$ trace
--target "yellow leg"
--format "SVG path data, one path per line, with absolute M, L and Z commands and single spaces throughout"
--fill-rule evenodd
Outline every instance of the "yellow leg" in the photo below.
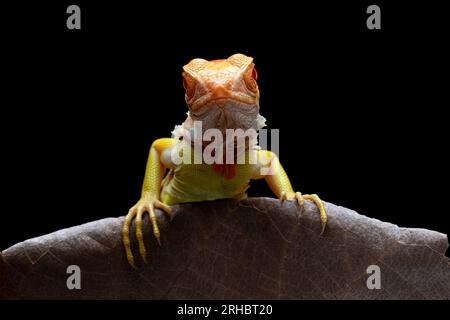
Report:
M 327 215 L 323 203 L 317 194 L 307 195 L 303 195 L 299 192 L 294 192 L 288 177 L 276 155 L 269 151 L 261 150 L 258 155 L 261 167 L 267 173 L 264 177 L 269 186 L 274 193 L 281 201 L 290 200 L 296 200 L 302 211 L 304 207 L 304 201 L 307 200 L 311 201 L 316 205 L 319 210 L 322 228 L 320 235 L 324 233 L 327 222 Z M 255 178 L 260 178 L 259 173 L 255 174 Z
M 165 138 L 155 140 L 150 149 L 142 190 L 141 198 L 129 211 L 125 219 L 122 232 L 123 242 L 127 259 L 132 268 L 136 268 L 135 261 L 131 249 L 129 233 L 133 219 L 136 218 L 136 236 L 138 243 L 140 256 L 147 264 L 146 251 L 144 243 L 142 228 L 142 219 L 145 213 L 149 214 L 151 224 L 153 233 L 160 245 L 160 232 L 158 226 L 154 209 L 158 208 L 170 215 L 172 210 L 168 205 L 163 203 L 159 200 L 159 196 L 161 185 L 166 169 L 161 161 L 161 153 L 177 144 L 179 141 L 175 139 Z

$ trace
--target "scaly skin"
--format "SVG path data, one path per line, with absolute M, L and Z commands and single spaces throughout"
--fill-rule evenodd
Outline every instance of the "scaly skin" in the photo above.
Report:
M 158 208 L 171 215 L 170 205 L 178 203 L 213 200 L 227 198 L 241 199 L 246 197 L 246 191 L 251 180 L 264 178 L 273 192 L 280 201 L 296 200 L 302 210 L 305 200 L 312 201 L 319 209 L 323 234 L 327 221 L 327 216 L 322 202 L 317 195 L 304 195 L 294 191 L 287 175 L 275 154 L 269 151 L 248 147 L 240 157 L 247 157 L 243 164 L 174 164 L 171 157 L 173 152 L 179 153 L 182 147 L 186 147 L 186 139 L 163 138 L 155 140 L 150 149 L 140 200 L 128 211 L 123 227 L 123 241 L 128 261 L 131 266 L 137 268 L 131 250 L 129 232 L 134 217 L 136 222 L 136 234 L 141 258 L 147 263 L 147 255 L 142 234 L 142 218 L 145 213 L 149 214 L 154 236 L 160 243 L 160 233 L 157 223 L 154 209 Z M 210 61 L 195 59 L 183 67 L 183 83 L 185 90 L 185 97 L 189 110 L 189 115 L 182 128 L 190 130 L 192 121 L 201 121 L 204 129 L 217 128 L 224 134 L 226 129 L 240 129 L 259 128 L 257 124 L 259 115 L 259 90 L 257 84 L 257 75 L 252 58 L 236 53 L 227 59 Z M 256 157 L 256 163 L 250 163 L 247 158 L 252 152 Z M 187 150 L 193 150 L 189 144 Z

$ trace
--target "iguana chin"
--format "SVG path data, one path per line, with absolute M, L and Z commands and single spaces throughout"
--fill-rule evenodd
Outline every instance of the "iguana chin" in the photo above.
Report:
M 235 54 L 226 59 L 210 61 L 196 58 L 183 67 L 183 84 L 185 91 L 185 99 L 189 109 L 187 120 L 180 126 L 176 126 L 171 138 L 163 138 L 155 140 L 150 148 L 140 200 L 128 211 L 123 227 L 123 241 L 130 266 L 136 267 L 130 244 L 129 229 L 134 218 L 136 225 L 136 235 L 142 259 L 147 262 L 142 232 L 142 219 L 144 214 L 148 213 L 152 224 L 154 236 L 160 242 L 160 234 L 154 210 L 158 208 L 171 215 L 170 205 L 178 203 L 206 201 L 227 198 L 242 199 L 246 197 L 246 191 L 249 187 L 250 180 L 264 178 L 275 195 L 281 200 L 296 200 L 302 209 L 305 200 L 311 200 L 319 209 L 323 233 L 327 220 L 323 203 L 317 195 L 303 195 L 299 192 L 294 192 L 288 177 L 275 154 L 270 151 L 262 150 L 250 142 L 241 154 L 235 152 L 233 159 L 245 157 L 244 163 L 218 163 L 208 164 L 204 162 L 199 164 L 189 163 L 175 164 L 172 156 L 184 150 L 195 150 L 191 145 L 194 132 L 194 121 L 201 121 L 203 130 L 214 128 L 225 134 L 226 129 L 259 129 L 265 125 L 265 120 L 259 113 L 259 91 L 257 83 L 257 74 L 252 58 L 241 54 Z M 257 160 L 253 162 L 248 161 L 249 154 Z M 265 171 L 271 174 L 263 174 L 264 169 L 272 169 Z

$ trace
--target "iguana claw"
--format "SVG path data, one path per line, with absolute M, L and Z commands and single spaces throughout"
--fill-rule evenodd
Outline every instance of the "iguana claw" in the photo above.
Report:
M 129 233 L 133 218 L 135 218 L 136 228 L 136 236 L 138 243 L 140 256 L 146 264 L 147 262 L 145 245 L 143 240 L 142 223 L 142 218 L 145 213 L 148 212 L 152 226 L 154 235 L 159 244 L 161 244 L 160 239 L 160 233 L 155 213 L 153 208 L 158 208 L 164 211 L 170 216 L 171 212 L 171 208 L 167 205 L 156 199 L 141 199 L 137 204 L 130 209 L 125 219 L 122 232 L 123 242 L 125 248 L 127 260 L 132 267 L 136 269 L 137 268 L 135 262 L 131 249 Z
M 289 194 L 283 191 L 280 196 L 280 199 L 283 203 L 284 200 L 291 200 L 296 199 L 302 211 L 303 211 L 304 207 L 304 201 L 307 200 L 311 201 L 316 205 L 319 210 L 320 217 L 322 228 L 320 235 L 324 233 L 327 222 L 327 215 L 322 201 L 318 196 L 317 194 L 311 194 L 303 195 L 299 192 L 291 193 Z

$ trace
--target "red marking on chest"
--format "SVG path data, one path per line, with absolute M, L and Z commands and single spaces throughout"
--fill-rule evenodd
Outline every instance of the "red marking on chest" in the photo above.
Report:
M 221 174 L 225 179 L 229 180 L 235 177 L 236 175 L 236 164 L 212 164 L 212 169 L 216 172 Z
M 226 164 L 226 157 L 224 153 L 223 155 L 223 162 L 224 163 L 220 164 L 215 163 L 211 165 L 212 169 L 216 172 L 222 175 L 225 179 L 229 180 L 234 178 L 236 175 L 236 164 L 235 162 L 231 164 Z M 215 154 L 215 150 L 212 150 L 211 154 L 214 158 Z M 203 149 L 204 151 L 204 146 Z

